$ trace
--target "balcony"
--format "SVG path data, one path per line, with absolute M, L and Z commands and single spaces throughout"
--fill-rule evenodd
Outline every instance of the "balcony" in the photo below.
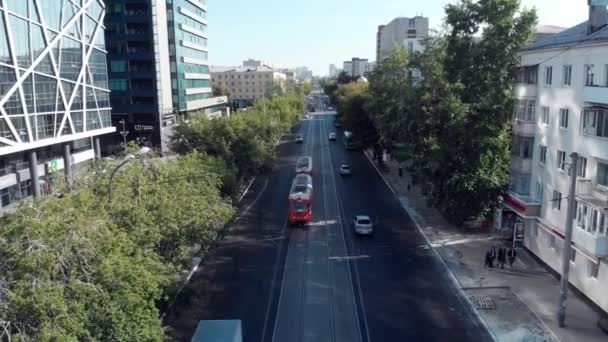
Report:
M 576 196 L 583 201 L 587 202 L 597 207 L 604 208 L 608 208 L 608 189 L 604 189 L 596 186 L 591 180 L 587 179 L 579 179 L 577 183 L 577 187 Z
M 511 161 L 510 166 L 511 170 L 512 170 L 519 174 L 530 174 L 532 171 L 532 159 L 530 158 L 523 158 L 516 156 L 511 156 Z
M 594 86 L 585 86 L 583 92 L 583 100 L 587 103 L 608 104 L 608 87 Z
M 521 136 L 525 136 L 532 137 L 535 135 L 536 127 L 536 122 L 534 121 L 527 121 L 519 119 L 515 118 L 512 123 L 513 133 Z
M 537 90 L 538 86 L 535 84 L 520 83 L 516 83 L 514 86 L 514 97 L 519 98 L 536 98 L 537 96 Z

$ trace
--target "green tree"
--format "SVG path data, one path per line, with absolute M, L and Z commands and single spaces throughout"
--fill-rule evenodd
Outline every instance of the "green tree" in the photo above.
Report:
M 330 103 L 335 105 L 337 103 L 336 92 L 338 89 L 338 85 L 336 80 L 324 80 L 322 84 L 323 90 L 325 94 L 329 97 Z
M 221 83 L 218 85 L 214 85 L 213 88 L 213 95 L 216 96 L 226 96 L 230 97 L 230 91 L 226 85 L 225 83 Z
M 369 100 L 367 106 L 371 116 L 384 142 L 389 145 L 395 142 L 402 142 L 416 138 L 407 135 L 407 128 L 412 120 L 412 114 L 415 110 L 416 103 L 412 85 L 412 81 L 409 76 L 411 69 L 409 57 L 405 49 L 401 48 L 397 48 L 394 52 L 379 62 L 376 68 L 369 77 Z
M 446 7 L 448 32 L 443 43 L 437 43 L 425 57 L 430 61 L 420 63 L 425 79 L 420 90 L 421 111 L 416 122 L 416 129 L 423 135 L 421 139 L 424 143 L 418 147 L 418 163 L 425 182 L 429 184 L 433 202 L 445 211 L 447 217 L 456 222 L 461 222 L 472 216 L 489 216 L 497 203 L 498 196 L 507 188 L 509 168 L 509 120 L 512 107 L 512 85 L 518 66 L 518 53 L 528 40 L 536 21 L 535 11 L 519 10 L 519 0 L 484 0 L 476 2 L 463 0 Z M 481 38 L 475 36 L 482 31 Z M 426 152 L 427 157 L 419 157 Z
M 369 100 L 369 94 L 368 83 L 364 82 L 358 82 L 341 85 L 337 91 L 337 98 L 340 118 L 345 128 L 352 132 L 355 140 L 365 147 L 377 144 L 378 140 L 378 135 L 376 129 L 367 109 L 366 104 Z

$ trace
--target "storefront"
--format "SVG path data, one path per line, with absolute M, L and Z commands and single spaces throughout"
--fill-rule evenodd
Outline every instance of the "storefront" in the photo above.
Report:
M 510 195 L 505 195 L 501 202 L 501 206 L 497 209 L 495 219 L 495 225 L 496 233 L 503 239 L 513 242 L 513 246 L 517 248 L 523 247 L 524 238 L 526 229 L 533 226 L 540 212 L 540 203 L 527 203 Z

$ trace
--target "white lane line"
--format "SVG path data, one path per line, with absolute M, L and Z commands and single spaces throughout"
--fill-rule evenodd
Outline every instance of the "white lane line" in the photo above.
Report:
M 238 201 L 240 203 L 244 197 L 248 192 L 254 181 L 255 181 L 256 177 L 254 177 L 250 182 L 246 188 L 243 193 L 240 197 Z
M 329 157 L 331 172 L 334 188 L 336 203 L 340 214 L 339 224 L 342 235 L 342 240 L 345 253 L 349 253 L 346 244 L 346 236 L 343 223 L 344 213 L 343 207 L 342 207 L 335 177 L 335 171 L 332 160 L 331 151 L 328 143 L 327 145 L 327 150 Z M 367 339 L 367 342 L 371 342 L 366 310 L 363 298 L 363 292 L 361 288 L 357 265 L 354 262 L 353 265 L 357 282 L 357 291 L 359 295 L 360 303 L 362 311 L 364 326 Z M 347 268 L 349 276 L 349 282 L 351 286 L 351 290 L 353 295 L 353 301 L 358 329 L 359 337 L 359 341 L 362 341 L 361 328 L 359 324 L 359 317 L 356 300 L 354 296 L 355 291 L 352 282 L 352 276 L 350 264 L 347 261 Z M 327 129 L 323 124 L 325 134 Z
M 277 323 L 280 316 L 283 291 L 285 284 L 285 279 L 287 271 L 287 263 L 289 255 L 291 238 L 288 240 L 287 246 L 287 250 L 285 260 L 285 270 L 283 273 L 277 306 L 277 309 L 273 328 L 272 337 L 272 341 L 276 340 Z M 269 318 L 270 307 L 272 296 L 272 291 L 270 291 L 269 300 L 268 299 L 267 309 L 264 326 L 262 337 L 262 342 L 265 341 L 265 336 L 267 328 L 267 322 Z M 305 154 L 310 140 L 310 135 L 311 123 L 308 123 L 306 141 L 305 140 L 304 152 Z M 289 222 L 288 220 L 289 216 L 287 214 L 285 224 L 283 228 L 283 233 L 286 230 Z M 278 264 L 280 255 L 278 255 L 276 259 L 275 268 L 275 273 L 278 268 Z
M 330 251 L 330 239 L 329 224 L 336 224 L 338 220 L 326 220 L 329 215 L 327 208 L 328 202 L 328 192 L 325 171 L 325 154 L 324 152 L 325 148 L 321 148 L 321 168 L 323 187 L 324 220 L 326 249 L 328 276 L 328 289 L 331 319 L 332 341 L 336 341 L 335 315 L 333 291 L 334 285 L 334 279 L 331 262 L 333 260 Z M 321 131 L 325 132 L 324 118 L 319 129 L 320 139 L 322 135 Z M 320 142 L 320 146 L 324 143 Z
M 375 164 L 365 152 L 364 150 L 363 153 L 367 159 L 377 172 L 386 185 L 412 220 L 420 234 L 422 235 L 425 240 L 428 247 L 434 251 L 435 258 L 438 258 L 446 270 L 454 286 L 459 293 L 461 298 L 465 300 L 471 310 L 491 336 L 495 342 L 498 342 L 498 338 L 490 328 L 487 322 L 479 312 L 467 294 L 466 294 L 457 278 L 447 263 L 440 254 L 426 235 L 421 226 L 416 219 L 413 212 L 408 207 L 403 205 L 399 199 L 399 196 Z

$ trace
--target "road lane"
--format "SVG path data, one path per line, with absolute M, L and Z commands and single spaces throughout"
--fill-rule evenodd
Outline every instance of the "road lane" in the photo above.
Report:
M 186 287 L 165 319 L 165 324 L 169 326 L 171 339 L 175 341 L 189 341 L 199 320 L 212 319 L 242 319 L 244 341 L 270 341 L 273 333 L 274 321 L 286 255 L 288 238 L 286 224 L 288 206 L 287 197 L 294 173 L 296 157 L 301 154 L 305 146 L 291 142 L 291 136 L 286 135 L 278 147 L 278 157 L 272 174 L 258 176 L 243 200 L 242 208 L 249 208 L 246 214 L 238 218 L 227 230 L 226 237 L 218 242 L 218 246 L 206 257 L 198 271 L 194 274 L 188 287 Z M 300 127 L 294 128 L 293 132 L 306 134 L 309 125 L 308 121 L 303 121 Z
M 369 214 L 374 222 L 375 234 L 369 238 L 356 236 L 351 228 L 345 230 L 349 248 L 349 254 L 355 257 L 351 259 L 355 269 L 353 283 L 359 283 L 371 341 L 491 341 L 490 337 L 478 322 L 454 287 L 443 266 L 430 250 L 418 247 L 425 244 L 424 239 L 415 228 L 414 224 L 361 151 L 346 151 L 341 141 L 342 130 L 337 130 L 338 141 L 330 147 L 334 169 L 345 163 L 351 164 L 354 176 L 346 178 L 338 177 L 337 186 L 344 217 L 348 218 L 360 214 Z M 324 118 L 326 127 L 332 127 L 333 117 L 329 116 Z
M 278 309 L 273 341 L 307 341 L 314 342 L 333 341 L 356 342 L 361 341 L 355 298 L 350 275 L 349 263 L 343 261 L 346 254 L 346 247 L 342 231 L 338 200 L 336 195 L 333 170 L 330 162 L 326 131 L 323 118 L 312 116 L 312 120 L 314 141 L 309 155 L 313 158 L 313 182 L 314 186 L 313 205 L 313 222 L 307 227 L 296 227 L 290 228 L 288 249 L 282 289 Z

